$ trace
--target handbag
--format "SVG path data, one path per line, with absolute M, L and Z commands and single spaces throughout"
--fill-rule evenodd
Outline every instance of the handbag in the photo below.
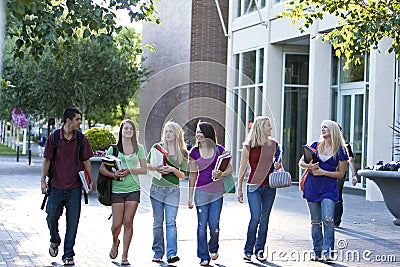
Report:
M 280 170 L 274 171 L 270 173 L 269 176 L 269 187 L 272 188 L 279 188 L 290 187 L 291 185 L 291 177 L 290 173 L 285 171 L 284 171 L 282 167 Z M 275 162 L 280 162 L 281 160 L 282 154 L 282 150 L 279 144 L 277 147 L 275 155 Z M 273 170 L 274 170 L 274 166 L 272 166 Z
M 232 174 L 229 175 L 224 177 L 223 177 L 222 181 L 223 181 L 224 188 L 223 193 L 226 194 L 234 194 L 236 192 L 235 187 L 235 183 Z
M 290 187 L 291 185 L 291 177 L 290 173 L 283 170 L 279 170 L 269 174 L 269 187 L 272 188 L 279 188 Z
M 305 182 L 307 178 L 309 172 L 307 169 L 303 174 L 300 179 L 299 187 L 301 191 L 304 191 L 304 188 Z

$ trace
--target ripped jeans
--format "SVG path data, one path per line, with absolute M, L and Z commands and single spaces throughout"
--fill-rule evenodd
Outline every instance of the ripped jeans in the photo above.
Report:
M 223 192 L 208 192 L 196 189 L 194 197 L 194 201 L 196 206 L 198 220 L 197 235 L 197 256 L 203 261 L 205 260 L 210 261 L 210 253 L 217 253 L 219 248 L 219 228 L 220 216 L 222 208 L 223 202 Z M 210 238 L 209 242 L 207 242 L 207 225 L 210 232 Z
M 323 256 L 322 253 L 326 256 L 333 256 L 331 251 L 333 251 L 334 247 L 334 219 L 335 201 L 328 199 L 324 199 L 320 202 L 307 202 L 309 210 L 311 217 L 311 231 L 313 243 L 313 248 L 315 255 L 319 257 Z

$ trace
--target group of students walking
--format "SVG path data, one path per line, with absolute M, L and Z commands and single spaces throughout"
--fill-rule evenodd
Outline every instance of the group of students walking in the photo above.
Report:
M 121 265 L 129 265 L 128 254 L 133 232 L 133 222 L 140 200 L 140 187 L 138 175 L 157 172 L 161 175 L 161 179 L 153 177 L 150 192 L 150 197 L 153 213 L 153 262 L 162 262 L 165 255 L 168 263 L 173 263 L 180 260 L 178 255 L 176 219 L 180 200 L 180 180 L 184 179 L 189 171 L 189 191 L 188 208 L 196 207 L 198 223 L 197 228 L 197 254 L 201 266 L 208 266 L 211 260 L 216 260 L 219 256 L 220 215 L 223 205 L 223 178 L 231 174 L 233 170 L 231 164 L 223 171 L 214 170 L 218 156 L 227 153 L 224 147 L 218 143 L 215 130 L 212 124 L 202 121 L 198 122 L 195 133 L 196 145 L 188 152 L 186 148 L 182 127 L 175 122 L 169 121 L 164 125 L 160 142 L 154 144 L 153 148 L 161 148 L 168 153 L 164 163 L 158 166 L 151 165 L 152 149 L 146 157 L 143 145 L 138 143 L 135 124 L 130 119 L 121 122 L 117 143 L 118 155 L 122 162 L 122 170 L 112 172 L 102 164 L 99 172 L 113 180 L 111 200 L 112 204 L 112 242 L 109 257 L 114 260 L 118 255 L 121 241 L 119 237 L 123 226 Z M 67 225 L 62 259 L 65 265 L 74 265 L 74 254 L 73 250 L 79 220 L 81 187 L 77 172 L 84 169 L 88 172 L 90 192 L 94 188 L 89 158 L 93 155 L 85 136 L 81 148 L 77 149 L 77 133 L 81 122 L 81 113 L 75 109 L 67 109 L 64 114 L 57 154 L 51 145 L 54 138 L 51 134 L 45 149 L 41 185 L 43 194 L 48 194 L 47 213 L 47 222 L 51 233 L 49 252 L 52 257 L 58 256 L 58 248 L 61 242 L 58 232 L 58 221 L 65 206 L 66 209 Z M 264 251 L 267 235 L 269 218 L 277 190 L 269 187 L 268 178 L 270 173 L 283 167 L 281 162 L 274 162 L 279 143 L 272 137 L 272 122 L 268 117 L 260 116 L 255 119 L 244 142 L 238 174 L 237 198 L 240 203 L 244 203 L 243 182 L 247 172 L 247 166 L 251 166 L 245 187 L 251 216 L 248 226 L 243 258 L 250 261 L 253 254 L 259 260 L 265 260 Z M 299 167 L 310 170 L 304 189 L 303 196 L 307 201 L 311 217 L 311 229 L 315 255 L 314 260 L 331 257 L 330 252 L 333 248 L 334 238 L 334 205 L 339 200 L 337 179 L 343 177 L 346 169 L 347 156 L 342 135 L 336 122 L 324 120 L 321 125 L 321 140 L 311 145 L 317 148 L 318 162 L 305 163 L 302 157 L 299 162 Z M 46 174 L 50 167 L 55 170 L 51 189 L 46 182 Z M 113 155 L 112 145 L 105 154 Z

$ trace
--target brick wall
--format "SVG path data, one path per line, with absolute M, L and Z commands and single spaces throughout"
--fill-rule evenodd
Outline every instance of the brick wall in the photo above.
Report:
M 143 29 L 143 44 L 154 44 L 158 52 L 152 53 L 145 51 L 144 55 L 145 59 L 144 66 L 152 69 L 152 76 L 142 85 L 140 96 L 139 139 L 145 145 L 147 150 L 155 142 L 159 141 L 163 123 L 172 118 L 175 121 L 184 126 L 186 139 L 192 143 L 194 131 L 193 127 L 199 118 L 212 122 L 217 129 L 218 140 L 222 145 L 224 140 L 225 109 L 226 59 L 227 39 L 224 35 L 214 0 L 203 1 L 181 0 L 174 1 L 173 6 L 170 1 L 161 1 L 157 3 L 156 8 L 162 22 L 162 25 L 144 24 Z M 228 0 L 219 1 L 226 21 L 228 12 Z M 198 61 L 211 62 L 204 64 L 193 63 Z

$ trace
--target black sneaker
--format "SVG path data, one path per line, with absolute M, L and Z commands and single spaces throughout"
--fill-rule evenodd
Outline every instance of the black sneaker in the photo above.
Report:
M 265 251 L 262 250 L 258 251 L 255 255 L 257 260 L 262 261 L 266 261 L 266 258 L 264 256 L 264 252 Z
M 167 259 L 168 264 L 169 263 L 174 263 L 180 260 L 181 259 L 177 256 L 173 256 Z

